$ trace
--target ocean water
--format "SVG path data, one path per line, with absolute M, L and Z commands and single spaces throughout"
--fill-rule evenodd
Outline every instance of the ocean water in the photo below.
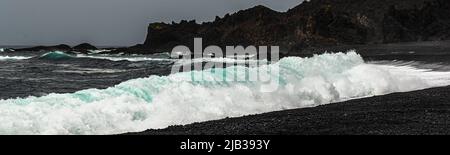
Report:
M 100 55 L 95 52 L 91 54 L 71 54 L 55 51 L 29 52 L 25 53 L 9 52 L 0 52 L 0 134 L 113 134 L 163 128 L 172 125 L 180 125 L 210 120 L 289 109 L 311 107 L 358 98 L 380 95 L 396 92 L 403 92 L 450 85 L 450 72 L 447 61 L 424 61 L 411 59 L 414 55 L 405 56 L 406 60 L 396 59 L 366 59 L 355 51 L 349 51 L 341 53 L 327 53 L 310 57 L 286 57 L 276 62 L 263 61 L 262 65 L 253 66 L 232 58 L 197 59 L 192 62 L 233 62 L 240 64 L 224 68 L 212 68 L 171 74 L 171 70 L 174 65 L 187 63 L 182 60 L 172 59 L 166 55 Z M 265 77 L 276 80 L 276 86 L 262 81 L 249 79 L 233 80 L 234 75 L 249 75 L 262 72 Z M 262 91 L 263 87 L 272 88 L 270 92 Z M 195 77 L 204 77 L 199 80 L 191 80 Z M 423 55 L 417 58 L 424 59 Z

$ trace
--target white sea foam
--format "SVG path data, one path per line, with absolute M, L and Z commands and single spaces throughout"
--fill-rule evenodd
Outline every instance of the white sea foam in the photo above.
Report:
M 113 50 L 105 49 L 99 49 L 97 50 L 88 50 L 88 52 L 95 54 L 101 53 L 104 52 L 109 52 Z
M 2 52 L 15 51 L 14 49 L 6 48 L 0 48 L 0 54 Z
M 29 59 L 32 57 L 20 56 L 0 56 L 0 61 L 3 60 L 20 60 Z
M 103 59 L 113 61 L 129 61 L 133 62 L 146 61 L 173 61 L 172 59 L 162 58 L 142 57 L 144 56 L 129 57 L 123 56 L 108 56 L 94 55 L 90 55 L 78 54 L 77 57 L 80 58 L 88 58 L 99 59 Z
M 180 59 L 176 59 L 164 58 L 156 57 L 136 56 L 121 56 L 91 55 L 79 54 L 75 57 L 81 58 L 85 58 L 102 59 L 114 61 L 129 61 L 133 62 L 146 61 L 166 61 L 177 62 L 177 64 L 183 64 L 209 62 L 214 62 L 235 63 L 239 64 L 246 63 L 252 63 L 261 62 L 260 60 L 244 59 L 238 59 L 226 57 L 227 58 L 221 58 L 223 57 L 217 58 L 199 58 L 190 60 Z M 267 61 L 265 60 L 261 60 L 265 62 Z
M 279 110 L 315 106 L 350 99 L 390 93 L 408 91 L 450 84 L 450 72 L 437 72 L 410 67 L 386 65 L 368 64 L 355 52 L 346 53 L 325 54 L 307 58 L 290 57 L 282 59 L 275 64 L 249 68 L 242 66 L 236 66 L 223 69 L 219 68 L 202 71 L 183 72 L 166 76 L 152 76 L 144 78 L 130 80 L 104 90 L 90 89 L 68 94 L 51 94 L 41 97 L 32 97 L 16 99 L 0 100 L 0 134 L 110 134 L 145 130 L 151 128 L 163 128 L 170 125 L 185 124 L 202 121 L 260 113 Z M 258 92 L 257 87 L 264 84 L 257 81 L 226 82 L 221 80 L 191 82 L 178 79 L 189 79 L 194 75 L 202 74 L 206 79 L 224 79 L 231 72 L 246 72 L 256 69 L 269 70 L 278 65 L 280 74 L 271 74 L 272 77 L 281 79 L 279 89 L 271 93 Z M 216 72 L 225 74 L 211 74 Z
M 212 62 L 217 63 L 236 64 L 266 64 L 269 62 L 266 60 L 246 59 L 238 59 L 226 57 L 219 57 L 217 58 L 204 58 L 188 59 L 180 59 L 176 61 L 175 65 L 185 65 L 195 63 Z
M 113 61 L 128 61 L 132 62 L 151 61 L 162 61 L 175 62 L 179 65 L 184 65 L 192 63 L 213 62 L 235 63 L 237 64 L 265 62 L 267 63 L 267 60 L 263 60 L 243 59 L 246 58 L 250 58 L 254 56 L 238 56 L 234 58 L 233 57 L 205 58 L 199 58 L 190 60 L 184 59 L 171 59 L 168 53 L 160 53 L 149 56 L 142 55 L 122 56 L 123 54 L 114 55 L 102 54 L 101 55 L 97 54 L 81 54 L 73 55 L 60 51 L 53 51 L 44 54 L 39 57 L 44 58 L 52 60 L 58 60 L 72 58 L 84 58 L 101 59 Z M 103 50 L 97 50 L 100 51 L 105 51 Z

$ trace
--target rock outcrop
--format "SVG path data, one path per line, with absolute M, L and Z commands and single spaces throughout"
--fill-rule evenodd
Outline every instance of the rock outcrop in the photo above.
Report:
M 50 46 L 38 46 L 29 48 L 15 49 L 15 51 L 68 51 L 72 50 L 72 47 L 68 46 L 70 45 L 61 44 L 60 45 Z
M 300 52 L 305 48 L 331 46 L 362 44 L 373 44 L 403 42 L 426 41 L 445 40 L 450 39 L 450 1 L 446 0 L 311 0 L 285 12 L 277 12 L 263 6 L 259 6 L 246 10 L 240 11 L 231 15 L 227 14 L 222 18 L 216 17 L 216 21 L 199 24 L 194 21 L 182 21 L 178 23 L 153 23 L 149 25 L 147 37 L 144 44 L 131 47 L 130 49 L 147 53 L 170 52 L 176 45 L 183 45 L 193 48 L 193 38 L 198 37 L 203 38 L 203 46 L 214 45 L 225 46 L 248 45 L 263 46 L 278 45 L 283 54 L 289 55 Z
M 81 43 L 83 44 L 80 44 L 76 46 L 73 47 L 73 51 L 75 51 L 79 53 L 87 54 L 90 53 L 90 50 L 98 50 L 98 48 L 90 44 L 86 43 Z
M 78 45 L 73 47 L 73 48 L 68 45 L 63 44 L 52 46 L 38 46 L 29 48 L 15 49 L 15 51 L 19 51 L 17 52 L 24 51 L 58 51 L 71 52 L 88 53 L 88 50 L 97 50 L 98 48 L 92 45 L 87 43 L 85 43 Z
M 90 44 L 86 43 L 83 43 L 79 45 L 73 47 L 74 50 L 98 50 L 98 48 Z

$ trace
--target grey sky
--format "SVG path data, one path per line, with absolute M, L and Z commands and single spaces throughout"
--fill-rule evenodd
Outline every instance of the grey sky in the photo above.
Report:
M 63 43 L 72 45 L 84 42 L 88 42 L 98 45 L 131 45 L 143 42 L 146 34 L 147 23 L 161 21 L 166 22 L 195 19 L 198 21 L 211 21 L 217 15 L 222 17 L 225 13 L 234 12 L 260 4 L 267 6 L 278 11 L 284 11 L 301 3 L 304 0 L 0 0 L 0 45 L 46 45 Z

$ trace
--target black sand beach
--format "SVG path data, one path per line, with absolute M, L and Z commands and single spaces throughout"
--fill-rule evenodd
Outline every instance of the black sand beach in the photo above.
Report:
M 396 93 L 380 96 L 353 100 L 316 107 L 273 112 L 263 114 L 198 123 L 184 126 L 174 126 L 160 130 L 149 130 L 138 133 L 128 133 L 134 135 L 434 135 L 449 134 L 450 118 L 450 86 L 445 87 L 435 88 L 410 92 Z
M 104 12 L 100 13 L 114 18 L 113 23 L 102 22 L 98 24 L 84 20 L 70 24 L 63 20 L 87 19 L 98 17 L 96 13 L 81 15 L 77 9 L 73 15 L 64 15 L 67 11 L 53 10 L 53 8 L 71 8 L 47 4 L 51 9 L 37 9 L 55 11 L 32 20 L 22 17 L 30 17 L 31 13 L 20 15 L 28 9 L 14 8 L 25 4 L 7 5 L 7 18 L 1 20 L 9 24 L 0 37 L 0 120 L 0 135 L 50 135 L 91 135 L 118 134 L 141 131 L 130 135 L 362 135 L 426 135 L 449 134 L 450 112 L 450 33 L 450 0 L 319 0 L 301 1 L 283 10 L 275 10 L 263 2 L 239 8 L 218 12 L 206 12 L 205 5 L 194 5 L 199 14 L 216 18 L 208 20 L 172 9 L 163 9 L 164 18 L 159 18 L 157 13 L 148 13 L 146 8 L 141 12 L 135 7 L 120 6 L 119 13 L 133 12 L 133 19 L 140 17 L 145 24 Z M 145 36 L 145 40 L 137 42 L 113 41 L 108 39 L 126 37 L 123 33 L 133 32 L 134 37 Z M 402 92 L 324 105 L 326 103 L 392 92 Z M 131 30 L 111 28 L 125 23 L 135 23 Z M 273 89 L 276 83 L 279 89 L 269 94 L 257 90 L 266 86 Z M 221 10 L 222 5 L 207 7 L 213 10 Z M 292 109 L 311 105 L 323 105 L 310 108 Z M 139 28 L 146 29 L 146 34 L 133 30 Z M 269 83 L 262 78 L 271 78 Z M 98 27 L 95 33 L 88 33 Z M 425 88 L 431 89 L 407 92 Z M 244 116 L 216 120 L 227 117 Z

